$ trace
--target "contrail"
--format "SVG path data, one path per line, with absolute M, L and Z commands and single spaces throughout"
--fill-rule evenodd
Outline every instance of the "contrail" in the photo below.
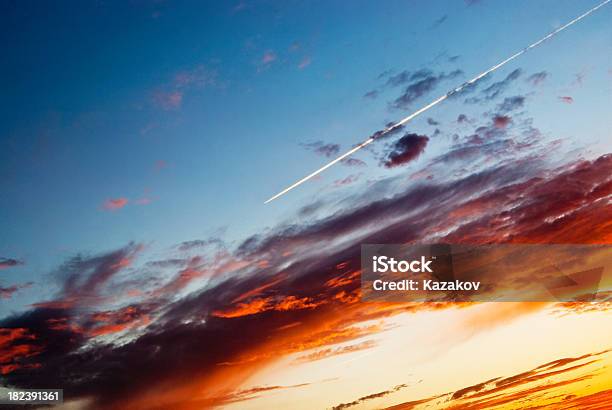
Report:
M 419 115 L 427 111 L 451 96 L 461 91 L 466 87 L 474 83 L 530 50 L 536 47 L 555 36 L 557 34 L 588 16 L 607 4 L 612 0 L 605 0 L 605 1 L 551 32 L 544 37 L 519 51 L 501 62 L 495 65 L 454 89 L 441 96 L 423 107 L 397 122 L 374 134 L 347 152 L 315 171 L 281 191 L 264 202 L 266 204 L 276 199 L 337 163 L 390 132 L 399 127 L 400 127 Z

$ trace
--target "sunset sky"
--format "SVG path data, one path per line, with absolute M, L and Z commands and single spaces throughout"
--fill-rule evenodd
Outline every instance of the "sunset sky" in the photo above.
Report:
M 603 409 L 612 407 L 612 288 L 601 288 L 599 303 L 528 302 L 488 303 L 377 303 L 360 301 L 360 246 L 367 243 L 549 244 L 612 244 L 612 139 L 609 109 L 612 102 L 612 5 L 607 5 L 571 28 L 283 197 L 265 206 L 263 201 L 389 124 L 402 118 L 599 3 L 588 0 L 493 1 L 277 2 L 242 1 L 229 2 L 115 1 L 1 2 L 0 24 L 2 36 L 0 144 L 0 386 L 64 389 L 65 409 L 303 409 L 536 408 L 554 403 L 558 408 Z

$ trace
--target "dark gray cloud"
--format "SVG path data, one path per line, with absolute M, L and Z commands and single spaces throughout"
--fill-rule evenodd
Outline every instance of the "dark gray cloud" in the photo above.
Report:
M 383 163 L 386 168 L 391 168 L 403 165 L 416 159 L 424 150 L 429 140 L 427 136 L 410 133 L 408 133 L 394 143 L 391 149 Z
M 341 163 L 344 165 L 352 167 L 364 167 L 368 165 L 362 160 L 355 158 L 349 158 L 342 159 Z
M 305 148 L 320 155 L 328 158 L 332 157 L 336 155 L 340 152 L 340 145 L 332 143 L 325 143 L 322 141 L 313 141 L 315 142 L 303 143 L 299 144 Z
M 4 269 L 17 266 L 24 265 L 24 262 L 20 260 L 14 259 L 15 258 L 0 257 L 0 269 Z
M 411 72 L 407 70 L 404 70 L 397 74 L 388 77 L 386 84 L 386 85 L 395 87 L 404 84 L 409 81 L 411 80 Z
M 431 27 L 432 29 L 437 27 L 441 25 L 448 19 L 448 15 L 444 15 L 434 21 Z
M 375 99 L 379 95 L 379 91 L 377 90 L 372 90 L 368 92 L 367 91 L 364 95 L 364 98 Z
M 549 73 L 545 71 L 541 71 L 533 74 L 528 77 L 525 81 L 533 85 L 533 86 L 537 86 L 539 85 L 547 79 L 549 75 Z
M 508 74 L 503 80 L 495 82 L 480 92 L 478 96 L 472 97 L 465 99 L 465 102 L 469 104 L 473 104 L 485 101 L 490 101 L 495 99 L 505 93 L 512 83 L 516 81 L 521 75 L 522 71 L 519 67 Z M 479 84 L 478 83 L 474 83 L 458 94 L 463 95 L 472 92 L 476 89 Z
M 502 114 L 507 113 L 514 111 L 523 107 L 526 99 L 524 96 L 517 95 L 512 97 L 507 97 L 497 106 L 497 110 Z
M 218 238 L 213 237 L 205 240 L 200 240 L 200 239 L 181 242 L 178 246 L 178 250 L 183 251 L 189 251 L 189 250 L 205 248 L 209 246 L 222 246 L 224 245 L 222 240 Z
M 518 68 L 509 73 L 503 80 L 494 83 L 482 91 L 483 97 L 486 100 L 490 100 L 494 99 L 502 94 L 510 85 L 512 83 L 518 79 L 522 73 L 522 69 Z
M 379 130 L 370 135 L 369 138 L 376 138 L 374 139 L 381 138 L 381 137 L 387 139 L 400 133 L 404 130 L 405 126 L 403 125 L 398 126 L 385 133 L 385 130 L 390 128 L 394 126 L 396 124 L 393 122 L 389 122 L 385 125 L 385 129 Z
M 430 70 L 423 69 L 410 75 L 408 84 L 404 89 L 403 93 L 391 103 L 391 107 L 398 109 L 407 109 L 414 101 L 428 93 L 438 86 L 438 84 L 444 80 L 456 78 L 462 74 L 462 70 L 457 70 L 447 73 L 442 72 L 434 75 Z

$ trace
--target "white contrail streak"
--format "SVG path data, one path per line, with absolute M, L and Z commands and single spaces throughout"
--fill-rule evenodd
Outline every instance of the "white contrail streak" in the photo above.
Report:
M 403 125 L 424 112 L 427 111 L 451 96 L 461 91 L 466 87 L 474 83 L 505 65 L 523 54 L 555 36 L 557 34 L 588 16 L 607 4 L 612 0 L 605 0 L 605 1 L 565 24 L 559 27 L 542 38 L 495 65 L 454 89 L 441 96 L 430 103 L 390 126 L 372 136 L 342 155 L 320 168 L 273 196 L 264 202 L 266 204 L 276 199 L 339 162 L 393 130 Z

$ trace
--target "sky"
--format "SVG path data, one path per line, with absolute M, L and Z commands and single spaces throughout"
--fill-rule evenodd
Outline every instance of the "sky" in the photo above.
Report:
M 2 40 L 0 135 L 0 378 L 3 386 L 61 385 L 73 408 L 153 408 L 151 402 L 175 408 L 376 408 L 398 405 L 464 408 L 508 396 L 506 407 L 520 398 L 549 403 L 562 394 L 582 406 L 588 401 L 611 400 L 610 383 L 610 300 L 592 305 L 541 303 L 449 305 L 408 304 L 374 305 L 359 301 L 359 248 L 362 243 L 544 243 L 607 244 L 612 242 L 610 190 L 612 167 L 609 109 L 612 93 L 612 6 L 607 6 L 342 163 L 268 205 L 265 200 L 379 130 L 423 106 L 599 3 L 588 0 L 493 1 L 279 2 L 268 1 L 184 2 L 135 0 L 127 2 L 3 2 L 0 6 L 0 33 Z M 552 367 L 563 372 L 537 377 L 551 361 L 572 358 Z M 548 389 L 528 391 L 543 379 Z M 522 383 L 499 383 L 516 374 Z M 487 364 L 471 368 L 472 359 Z

